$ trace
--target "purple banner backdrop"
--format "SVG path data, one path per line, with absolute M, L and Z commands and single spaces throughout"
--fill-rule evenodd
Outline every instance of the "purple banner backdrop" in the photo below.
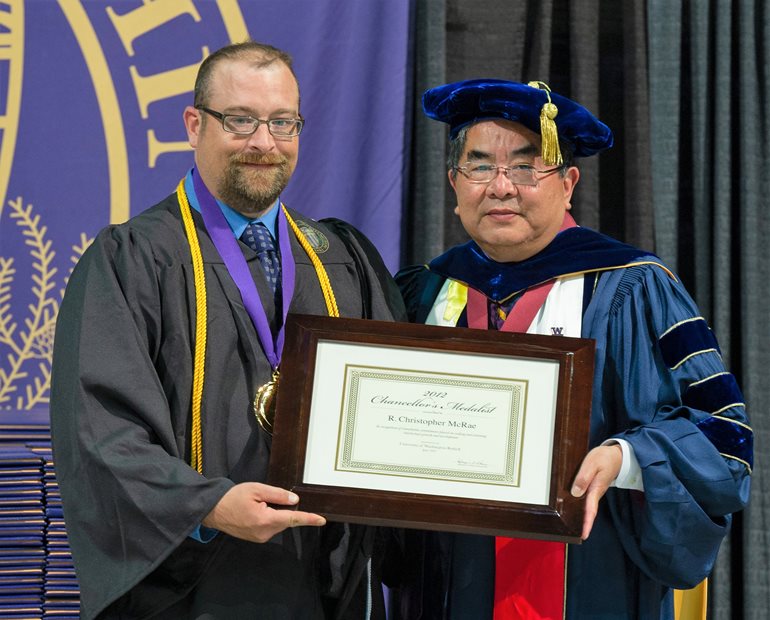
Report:
M 298 169 L 282 199 L 289 205 L 315 218 L 336 216 L 355 224 L 377 244 L 391 270 L 398 266 L 405 161 L 404 148 L 407 100 L 411 0 L 69 0 L 0 0 L 0 414 L 37 410 L 47 405 L 54 320 L 69 271 L 97 231 L 109 223 L 123 222 L 169 194 L 193 162 L 180 114 L 191 101 L 195 71 L 206 54 L 224 45 L 250 37 L 282 48 L 293 54 L 302 96 L 302 112 L 308 122 L 302 135 Z

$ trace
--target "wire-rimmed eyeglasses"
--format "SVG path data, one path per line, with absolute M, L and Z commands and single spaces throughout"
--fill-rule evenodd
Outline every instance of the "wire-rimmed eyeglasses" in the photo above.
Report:
M 239 135 L 250 135 L 256 132 L 261 124 L 266 124 L 271 135 L 275 137 L 284 138 L 296 137 L 301 133 L 304 123 L 304 119 L 292 118 L 260 119 L 246 115 L 224 114 L 203 106 L 196 106 L 196 109 L 200 110 L 221 121 L 223 129 L 228 132 Z
M 453 168 L 464 175 L 471 183 L 488 183 L 495 179 L 501 170 L 510 182 L 516 185 L 533 186 L 537 186 L 540 179 L 544 175 L 551 174 L 562 169 L 564 166 L 543 170 L 538 170 L 534 166 L 527 164 L 519 164 L 511 166 L 499 166 L 487 163 L 474 163 L 468 162 L 462 166 L 457 166 Z

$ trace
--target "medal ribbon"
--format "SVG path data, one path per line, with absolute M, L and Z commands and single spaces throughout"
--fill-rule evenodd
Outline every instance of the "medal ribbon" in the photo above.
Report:
M 513 618 L 524 620 L 556 619 L 565 617 L 567 544 L 540 540 L 496 537 L 494 609 L 494 620 L 507 620 Z M 555 283 L 553 279 L 527 289 L 511 310 L 499 331 L 526 333 Z M 477 329 L 487 329 L 489 324 L 487 299 L 481 292 L 468 287 L 467 318 L 469 327 Z M 576 225 L 574 219 L 566 212 L 560 232 Z
M 278 377 L 278 366 L 283 348 L 284 334 L 283 330 L 294 289 L 295 275 L 295 265 L 290 245 L 286 223 L 290 225 L 300 244 L 310 258 L 316 272 L 330 316 L 338 317 L 339 313 L 331 283 L 323 265 L 309 242 L 282 204 L 277 222 L 280 234 L 279 247 L 286 258 L 285 268 L 290 272 L 289 280 L 283 280 L 282 295 L 283 320 L 277 338 L 274 340 L 256 289 L 238 245 L 213 197 L 194 171 L 193 182 L 205 224 L 208 215 L 209 234 L 216 248 L 224 260 L 225 255 L 231 258 L 230 264 L 225 261 L 231 276 L 236 272 L 242 298 L 273 370 L 272 380 L 259 388 L 255 397 L 254 412 L 261 426 L 268 432 L 272 433 L 272 422 L 267 410 L 273 397 Z M 207 301 L 205 275 L 199 241 L 185 189 L 185 180 L 181 179 L 176 191 L 185 231 L 189 243 L 194 277 L 196 312 L 195 345 L 191 410 L 191 452 L 190 463 L 199 473 L 203 473 L 201 414 L 207 335 Z M 254 308 L 255 302 L 259 309 L 252 313 L 248 308 Z M 213 229 L 220 231 L 212 234 Z
M 278 368 L 284 343 L 286 318 L 293 295 L 295 283 L 295 262 L 292 254 L 286 217 L 281 207 L 277 217 L 278 235 L 282 274 L 281 282 L 282 320 L 277 335 L 273 336 L 253 278 L 240 248 L 239 244 L 216 201 L 198 174 L 197 169 L 193 169 L 193 184 L 206 228 L 229 273 L 239 290 L 245 307 L 255 327 L 260 343 L 273 370 Z

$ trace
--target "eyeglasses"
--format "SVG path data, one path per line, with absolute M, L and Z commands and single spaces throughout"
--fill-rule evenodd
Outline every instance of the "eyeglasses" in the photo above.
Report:
M 540 178 L 535 175 L 542 175 L 551 174 L 563 168 L 563 166 L 556 167 L 551 169 L 539 170 L 528 164 L 520 164 L 512 166 L 501 166 L 485 163 L 471 163 L 469 162 L 462 166 L 457 166 L 452 169 L 460 172 L 472 183 L 489 183 L 497 177 L 498 171 L 502 171 L 511 183 L 516 185 L 533 186 L 537 186 Z
M 228 132 L 239 135 L 250 135 L 256 132 L 261 124 L 266 124 L 271 135 L 281 138 L 286 138 L 295 137 L 300 134 L 304 124 L 304 119 L 299 119 L 281 118 L 264 120 L 245 115 L 223 114 L 203 106 L 196 106 L 196 109 L 203 111 L 215 118 L 221 121 L 223 129 Z

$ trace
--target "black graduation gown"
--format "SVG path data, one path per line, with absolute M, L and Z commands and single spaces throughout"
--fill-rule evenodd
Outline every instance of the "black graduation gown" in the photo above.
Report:
M 190 420 L 196 307 L 192 265 L 176 196 L 171 196 L 123 225 L 107 227 L 98 235 L 73 272 L 59 314 L 54 356 L 51 403 L 51 426 L 58 482 L 61 488 L 68 534 L 81 590 L 82 618 L 169 618 L 345 618 L 366 603 L 365 564 L 374 544 L 374 529 L 336 524 L 287 530 L 265 544 L 249 543 L 220 533 L 208 544 L 188 537 L 228 489 L 240 481 L 266 481 L 271 439 L 258 425 L 250 407 L 256 388 L 270 379 L 271 371 L 238 291 L 205 230 L 200 214 L 193 212 L 202 252 L 207 286 L 208 340 L 202 408 L 203 476 L 190 467 Z M 356 231 L 336 220 L 320 224 L 292 212 L 297 222 L 304 222 L 328 240 L 328 248 L 318 253 L 332 281 L 341 316 L 389 320 L 403 313 L 400 297 L 373 246 Z M 313 265 L 292 234 L 292 250 L 296 263 L 296 288 L 290 312 L 326 315 L 326 307 Z M 275 305 L 255 254 L 241 243 L 271 324 L 275 322 Z M 332 580 L 328 554 L 342 541 L 346 550 Z M 373 588 L 376 612 L 378 588 Z

